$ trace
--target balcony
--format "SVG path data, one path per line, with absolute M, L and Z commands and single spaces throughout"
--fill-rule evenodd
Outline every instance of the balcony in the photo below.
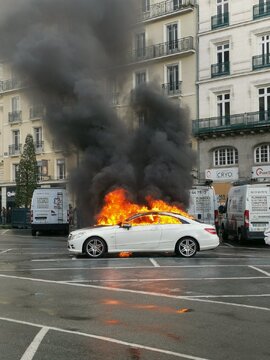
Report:
M 23 81 L 16 78 L 12 78 L 14 79 L 5 80 L 0 82 L 0 92 L 4 92 L 13 90 L 21 88 L 24 86 L 24 82 Z
M 150 6 L 149 10 L 145 11 L 142 11 L 138 17 L 138 21 L 141 22 L 147 21 L 154 20 L 157 18 L 168 16 L 175 13 L 180 12 L 184 12 L 192 10 L 195 4 L 194 0 L 167 0 L 169 1 L 164 1 Z
M 9 145 L 9 155 L 12 156 L 17 155 L 21 155 L 22 145 L 23 144 L 11 144 L 13 145 Z
M 42 153 L 44 150 L 44 141 L 36 141 L 38 142 L 34 142 L 35 152 L 38 153 Z
M 134 50 L 129 55 L 128 62 L 131 63 L 142 61 L 147 61 L 160 58 L 167 56 L 173 55 L 190 52 L 194 52 L 193 37 L 188 37 L 169 42 L 166 42 Z
M 169 96 L 173 96 L 181 94 L 182 86 L 182 81 L 177 81 L 179 82 L 173 82 L 162 84 L 162 88 L 163 94 Z
M 229 133 L 252 131 L 262 131 L 264 128 L 269 130 L 270 126 L 270 111 L 261 112 L 254 112 L 238 114 L 231 115 L 220 117 L 214 117 L 194 120 L 192 126 L 192 131 L 193 135 L 198 137 L 202 136 L 211 135 L 215 135 Z
M 253 6 L 253 19 L 258 19 L 258 18 L 270 16 L 270 1 L 266 1 L 266 2 L 262 4 L 258 4 Z
M 30 120 L 32 120 L 43 119 L 44 117 L 45 111 L 44 106 L 40 105 L 35 105 L 31 107 L 30 106 L 29 112 L 29 116 Z
M 228 62 L 224 62 L 222 63 L 212 64 L 211 67 L 211 77 L 213 78 L 215 77 L 229 75 L 230 73 L 230 63 Z
M 270 65 L 270 54 L 263 54 L 261 55 L 253 56 L 252 59 L 252 66 L 253 70 L 256 70 L 269 67 Z
M 228 13 L 224 13 L 216 15 L 211 17 L 211 29 L 213 30 L 217 29 L 221 27 L 224 27 L 229 25 L 229 13 L 227 12 Z
M 18 123 L 22 121 L 22 111 L 13 111 L 8 113 L 8 119 L 9 123 Z

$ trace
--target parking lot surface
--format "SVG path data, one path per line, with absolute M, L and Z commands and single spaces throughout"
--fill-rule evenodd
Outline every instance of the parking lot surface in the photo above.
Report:
M 102 259 L 93 259 L 71 256 L 66 250 L 66 238 L 46 235 L 32 237 L 28 230 L 0 230 L 0 352 L 3 360 L 86 359 L 192 359 L 196 360 L 247 359 L 262 360 L 270 358 L 269 338 L 270 334 L 270 247 L 261 242 L 242 245 L 233 242 L 221 244 L 216 250 L 199 253 L 193 258 L 186 259 L 170 254 L 133 254 L 129 257 L 109 256 Z

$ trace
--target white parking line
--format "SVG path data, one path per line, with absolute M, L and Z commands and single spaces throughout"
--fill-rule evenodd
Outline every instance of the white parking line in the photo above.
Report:
M 269 273 L 254 266 L 248 266 L 251 268 L 264 274 L 268 276 L 270 276 L 270 273 Z
M 9 279 L 24 280 L 34 282 L 38 282 L 55 284 L 63 286 L 71 286 L 78 287 L 91 288 L 108 291 L 115 292 L 122 292 L 134 294 L 138 294 L 156 297 L 161 297 L 174 299 L 178 299 L 190 301 L 198 301 L 212 303 L 219 305 L 235 306 L 238 307 L 253 309 L 266 311 L 270 311 L 270 308 L 247 305 L 235 303 L 230 303 L 219 301 L 206 299 L 196 298 L 192 296 L 180 296 L 168 294 L 151 292 L 136 290 L 127 289 L 121 288 L 115 288 L 104 286 L 93 285 L 85 284 L 74 283 L 59 281 L 50 280 L 34 278 L 22 277 L 7 275 L 0 274 L 0 277 Z
M 4 231 L 0 234 L 3 235 L 7 233 L 8 231 L 9 233 L 9 229 L 8 229 Z
M 29 322 L 22 321 L 9 318 L 0 317 L 0 320 L 14 323 L 37 327 L 42 329 L 38 334 L 42 335 L 41 333 L 43 329 L 51 330 L 64 333 L 82 336 L 99 340 L 114 343 L 120 345 L 131 347 L 138 348 L 153 352 L 174 356 L 179 358 L 183 358 L 193 360 L 209 360 L 209 359 L 193 356 L 186 354 L 171 351 L 164 349 L 156 348 L 135 343 L 128 342 L 98 335 L 80 332 L 81 331 L 75 331 L 63 329 L 55 327 L 45 327 L 42 325 Z M 21 358 L 21 360 L 30 360 L 34 357 L 24 357 L 26 358 Z M 42 338 L 44 337 L 45 333 Z
M 150 262 L 155 266 L 153 267 L 160 267 L 160 266 L 157 262 L 157 261 L 152 258 L 149 258 Z
M 42 327 L 41 329 L 35 337 L 34 339 L 25 352 L 21 358 L 21 360 L 32 360 L 37 350 L 43 339 L 47 333 L 49 329 L 48 327 Z
M 8 249 L 6 250 L 0 251 L 0 254 L 3 254 L 8 252 L 12 250 L 13 249 Z

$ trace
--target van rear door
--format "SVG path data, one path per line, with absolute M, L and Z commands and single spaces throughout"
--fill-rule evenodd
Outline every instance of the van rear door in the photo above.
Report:
M 253 186 L 248 189 L 247 198 L 249 206 L 249 221 L 249 232 L 264 232 L 270 223 L 270 186 L 258 187 Z

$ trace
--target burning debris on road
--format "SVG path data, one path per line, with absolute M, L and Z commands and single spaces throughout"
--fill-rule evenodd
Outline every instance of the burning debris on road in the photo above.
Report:
M 131 47 L 130 32 L 137 0 L 43 0 L 12 0 L 1 2 L 0 31 L 1 46 L 0 55 L 2 59 L 8 59 L 13 69 L 31 84 L 31 96 L 46 106 L 46 124 L 55 140 L 63 146 L 67 154 L 77 153 L 80 160 L 78 165 L 71 173 L 71 186 L 76 195 L 78 208 L 82 218 L 81 225 L 93 224 L 97 215 L 101 210 L 106 195 L 119 188 L 124 189 L 134 204 L 147 205 L 150 197 L 167 203 L 185 207 L 188 203 L 188 191 L 192 184 L 191 170 L 194 162 L 192 151 L 188 143 L 189 139 L 188 114 L 176 104 L 170 102 L 151 85 L 140 87 L 132 93 L 130 105 L 134 112 L 144 112 L 145 118 L 144 125 L 132 130 L 116 113 L 109 104 L 106 94 L 102 86 L 104 79 L 121 75 L 123 69 L 117 65 L 122 63 Z

